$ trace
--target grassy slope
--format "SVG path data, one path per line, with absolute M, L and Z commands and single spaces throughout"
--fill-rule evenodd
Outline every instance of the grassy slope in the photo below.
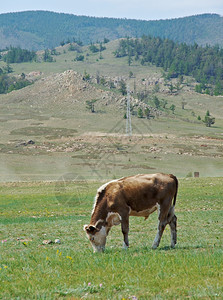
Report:
M 106 106 L 102 100 L 96 106 L 97 114 L 91 114 L 86 110 L 85 101 L 89 99 L 90 95 L 80 96 L 78 101 L 74 103 L 72 98 L 64 98 L 63 94 L 57 95 L 51 87 L 47 97 L 47 83 L 44 86 L 41 82 L 7 95 L 0 95 L 1 103 L 1 166 L 0 171 L 1 181 L 28 180 L 55 180 L 68 173 L 79 174 L 89 179 L 111 178 L 136 173 L 161 171 L 174 173 L 181 177 L 185 177 L 189 172 L 200 171 L 201 176 L 223 176 L 222 153 L 223 111 L 222 98 L 197 94 L 185 88 L 176 96 L 160 92 L 157 96 L 168 101 L 168 108 L 172 104 L 176 104 L 176 110 L 174 115 L 169 111 L 165 112 L 162 116 L 151 121 L 144 119 L 132 118 L 134 136 L 131 141 L 122 137 L 125 131 L 124 109 L 113 103 Z M 67 51 L 67 47 L 59 48 L 61 55 L 56 56 L 56 63 L 37 63 L 13 64 L 14 74 L 28 73 L 32 71 L 42 71 L 44 77 L 62 72 L 68 69 L 73 69 L 82 74 L 86 71 L 94 76 L 99 72 L 100 76 L 128 78 L 129 71 L 133 71 L 134 77 L 128 81 L 132 89 L 135 81 L 137 85 L 137 90 L 144 90 L 142 79 L 160 78 L 161 70 L 152 66 L 144 67 L 135 62 L 129 67 L 126 62 L 127 58 L 119 59 L 114 59 L 113 53 L 117 46 L 118 40 L 106 45 L 107 50 L 102 53 L 104 59 L 99 60 L 99 54 L 92 54 L 86 56 L 89 52 L 87 47 L 83 48 L 84 56 L 89 59 L 82 62 L 75 62 L 76 53 Z M 202 122 L 197 123 L 197 115 L 203 117 L 208 109 L 216 118 L 216 124 L 211 128 L 205 127 Z M 18 141 L 34 139 L 37 145 L 28 147 L 16 147 Z M 73 147 L 80 143 L 81 148 L 70 152 L 66 151 L 66 143 Z M 110 138 L 106 135 L 97 137 L 97 132 L 119 134 Z M 52 136 L 56 128 L 62 128 L 62 136 Z M 182 99 L 188 101 L 184 111 L 180 108 Z M 67 136 L 67 129 L 74 129 L 78 132 Z M 42 127 L 49 128 L 40 134 L 34 133 Z M 33 134 L 27 134 L 27 129 L 33 129 Z M 62 147 L 61 150 L 54 150 L 58 147 Z M 102 146 L 107 144 L 107 150 Z M 196 116 L 191 116 L 193 111 Z M 55 102 L 55 96 L 59 97 Z
M 122 236 L 119 226 L 113 228 L 108 239 L 106 252 L 100 255 L 94 254 L 82 230 L 83 225 L 89 222 L 93 196 L 100 183 L 82 182 L 58 184 L 52 183 L 24 183 L 0 184 L 0 211 L 1 221 L 0 234 L 1 238 L 0 265 L 0 299 L 36 298 L 59 299 L 78 299 L 82 297 L 101 299 L 131 299 L 134 295 L 138 299 L 183 299 L 187 298 L 198 299 L 220 299 L 223 295 L 221 280 L 222 276 L 222 210 L 223 180 L 219 178 L 205 179 L 196 179 L 180 180 L 180 185 L 176 208 L 176 213 L 178 217 L 178 243 L 176 249 L 172 250 L 168 247 L 170 243 L 169 228 L 166 229 L 159 249 L 152 251 L 150 248 L 156 232 L 157 220 L 156 212 L 150 216 L 148 221 L 135 217 L 130 220 L 130 249 L 126 251 L 121 250 Z M 61 244 L 42 245 L 42 240 L 58 238 L 61 240 Z

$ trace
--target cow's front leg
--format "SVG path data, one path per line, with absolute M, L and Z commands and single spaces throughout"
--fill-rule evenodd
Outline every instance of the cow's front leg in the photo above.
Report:
M 129 216 L 125 216 L 127 217 L 122 217 L 122 219 L 121 226 L 124 239 L 123 243 L 123 247 L 124 249 L 128 249 L 129 245 L 128 235 L 129 231 Z

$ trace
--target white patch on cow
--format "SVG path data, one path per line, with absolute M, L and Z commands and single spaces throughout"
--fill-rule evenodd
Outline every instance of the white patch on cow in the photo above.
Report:
M 83 227 L 83 229 L 85 232 L 88 227 L 88 225 L 86 223 Z
M 106 229 L 103 225 L 101 229 L 99 230 L 101 231 L 99 231 L 95 234 L 95 238 L 97 235 L 97 239 L 98 243 L 101 243 L 103 238 L 106 237 Z
M 89 235 L 89 238 L 91 243 L 94 250 L 94 252 L 100 252 L 104 251 L 105 247 L 107 234 L 106 233 L 106 229 L 103 225 L 99 232 L 97 232 L 93 235 Z
M 97 227 L 98 224 L 105 221 L 101 220 L 103 219 L 99 219 L 95 224 L 94 226 Z
M 159 222 L 158 220 L 158 224 L 157 233 L 154 240 L 152 247 L 152 249 L 156 249 L 158 247 L 160 240 L 159 226 Z M 158 218 L 159 220 L 160 213 L 160 206 L 157 202 L 156 206 L 158 211 Z
M 116 212 L 109 212 L 106 218 L 106 222 L 107 222 L 109 227 L 113 226 L 114 225 L 118 225 L 120 224 L 122 219 L 120 215 Z
M 112 180 L 104 184 L 100 187 L 98 188 L 97 193 L 95 197 L 93 206 L 92 215 L 93 215 L 97 202 L 99 196 L 108 185 L 113 182 L 116 182 L 120 179 L 114 179 L 116 180 Z
M 160 235 L 158 230 L 152 246 L 152 249 L 156 249 L 158 246 L 160 239 Z
M 104 184 L 100 187 L 98 188 L 97 193 L 101 193 L 107 186 L 109 184 L 113 182 L 117 182 L 118 180 L 119 179 L 115 179 L 113 180 L 112 180 Z
M 152 249 L 156 249 L 158 247 L 160 240 L 160 236 L 159 227 L 157 230 L 157 233 L 154 240 L 152 247 Z M 159 221 L 158 223 L 158 228 L 159 226 Z

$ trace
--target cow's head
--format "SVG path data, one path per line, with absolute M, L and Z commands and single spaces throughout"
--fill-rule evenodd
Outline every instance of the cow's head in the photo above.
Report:
M 91 243 L 94 250 L 94 252 L 103 252 L 105 249 L 106 239 L 111 227 L 114 225 L 118 225 L 120 224 L 122 219 L 120 215 L 116 212 L 109 212 L 105 221 L 101 220 L 100 218 L 95 225 L 84 225 L 84 228 L 83 228 L 87 235 Z
M 106 238 L 108 234 L 107 235 L 107 231 L 104 225 L 102 220 L 100 220 L 94 225 L 84 225 L 84 231 L 86 232 L 87 236 L 89 239 L 94 250 L 94 252 L 101 252 L 105 250 Z
M 98 227 L 94 225 L 84 225 L 84 231 L 86 232 L 87 236 L 89 239 L 94 250 L 94 252 L 103 252 L 105 248 L 107 233 L 106 228 L 103 226 Z

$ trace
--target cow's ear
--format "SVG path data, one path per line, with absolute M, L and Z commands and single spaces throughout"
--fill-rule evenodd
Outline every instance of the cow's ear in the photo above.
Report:
M 100 230 L 93 225 L 84 225 L 84 230 L 89 234 L 94 234 L 98 231 Z
M 87 231 L 88 225 L 84 225 L 83 228 L 84 231 Z

